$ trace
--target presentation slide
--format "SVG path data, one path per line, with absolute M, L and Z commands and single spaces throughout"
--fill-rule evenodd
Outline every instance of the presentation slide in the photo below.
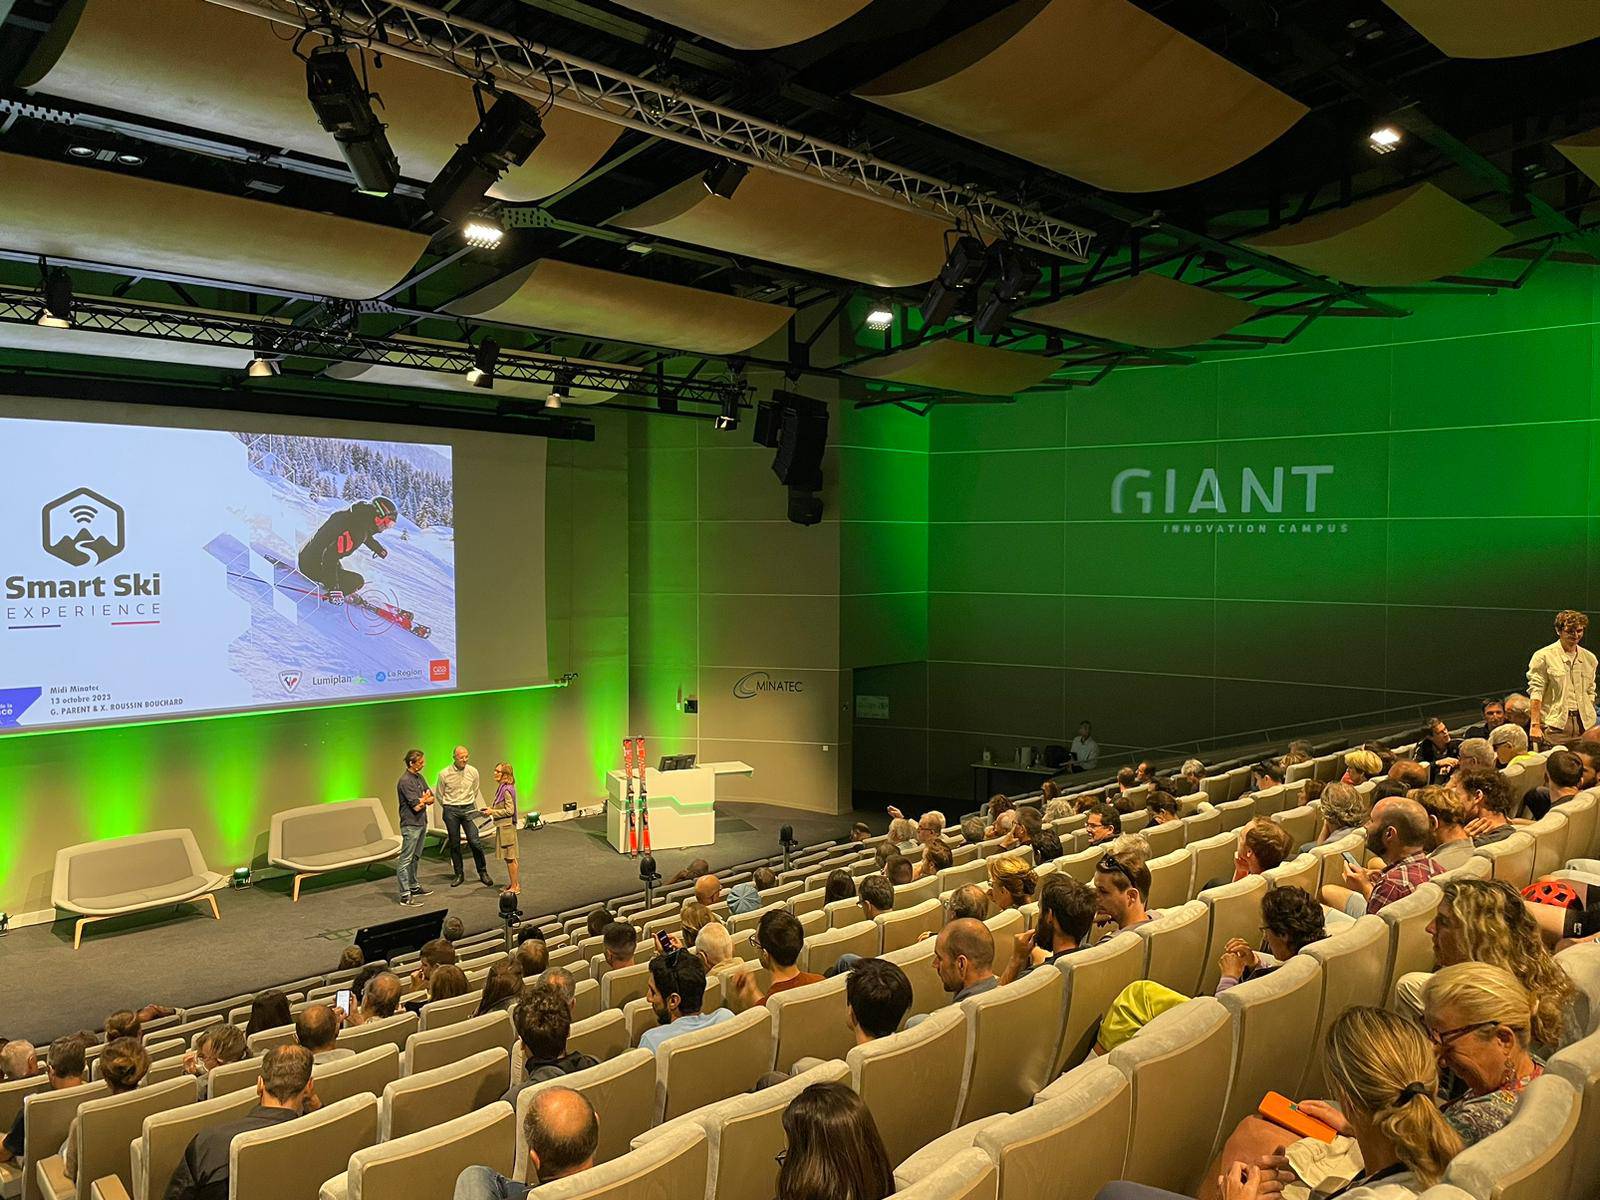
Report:
M 0 418 L 8 469 L 0 493 L 0 733 L 428 693 L 457 688 L 455 506 L 452 446 L 343 437 Z

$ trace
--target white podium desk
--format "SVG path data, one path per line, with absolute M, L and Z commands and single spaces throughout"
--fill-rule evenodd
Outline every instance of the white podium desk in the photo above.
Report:
M 690 769 L 662 772 L 653 767 L 646 768 L 651 851 L 714 844 L 716 779 L 725 775 L 753 776 L 753 768 L 742 762 L 701 763 Z M 620 854 L 628 851 L 627 821 L 624 806 L 624 773 L 620 770 L 607 773 L 607 840 Z M 637 822 L 638 781 L 635 777 L 634 805 Z M 643 848 L 642 829 L 638 843 Z

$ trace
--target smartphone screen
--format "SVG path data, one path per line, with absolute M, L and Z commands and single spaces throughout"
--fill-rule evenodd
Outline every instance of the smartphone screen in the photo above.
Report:
M 1347 863 L 1353 867 L 1360 867 L 1360 862 L 1350 851 L 1345 851 L 1342 856 Z
M 335 1006 L 347 1013 L 351 1012 L 352 989 L 345 988 L 340 990 L 336 993 L 335 1002 Z
M 674 948 L 670 940 L 670 936 L 667 931 L 661 930 L 655 934 L 659 949 L 662 954 L 668 953 Z

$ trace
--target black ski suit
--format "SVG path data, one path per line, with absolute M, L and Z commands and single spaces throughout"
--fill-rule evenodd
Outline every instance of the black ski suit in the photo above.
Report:
M 300 572 L 329 592 L 336 591 L 349 595 L 359 591 L 365 581 L 363 575 L 344 569 L 341 560 L 364 544 L 380 558 L 387 557 L 387 552 L 377 540 L 376 509 L 370 502 L 360 501 L 348 508 L 332 514 L 299 552 L 298 565 Z

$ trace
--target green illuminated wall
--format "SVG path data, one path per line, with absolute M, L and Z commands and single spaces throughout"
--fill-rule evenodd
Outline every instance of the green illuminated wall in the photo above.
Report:
M 548 448 L 546 579 L 550 677 L 574 670 L 580 676 L 572 686 L 410 700 L 0 739 L 0 829 L 0 910 L 26 913 L 48 908 L 55 849 L 81 841 L 173 826 L 193 827 L 213 869 L 226 869 L 264 855 L 266 831 L 274 809 L 368 795 L 392 801 L 404 751 L 414 744 L 425 749 L 432 767 L 443 766 L 456 742 L 467 742 L 481 770 L 504 758 L 515 765 L 522 802 L 558 811 L 563 801 L 589 802 L 604 793 L 604 772 L 614 766 L 627 718 L 628 489 L 625 420 L 600 411 L 595 443 L 552 441 Z M 494 586 L 486 579 L 463 579 L 463 586 Z
M 1520 680 L 1530 651 L 1548 639 L 1554 610 L 1593 605 L 1600 565 L 1600 415 L 1595 404 L 1597 276 L 1583 267 L 1545 266 L 1517 293 L 1398 298 L 1414 315 L 1396 320 L 1323 320 L 1293 343 L 1184 367 L 1119 370 L 1095 388 L 1023 397 L 1008 406 L 941 406 L 929 418 L 927 657 L 856 674 L 856 692 L 894 693 L 888 721 L 856 720 L 858 785 L 913 791 L 920 770 L 932 795 L 971 796 L 971 763 L 985 745 L 1006 758 L 1020 745 L 1065 741 L 1081 718 L 1092 719 L 1103 746 L 1130 751 L 1504 688 Z M 1283 513 L 1240 512 L 1243 468 L 1270 486 L 1273 468 L 1286 467 Z M 1142 514 L 1132 480 L 1120 514 L 1112 512 L 1112 480 L 1130 467 L 1150 470 L 1153 513 Z M 1186 511 L 1205 469 L 1215 470 L 1226 513 Z M 1317 513 L 1305 515 L 1304 477 L 1287 474 L 1295 465 L 1334 467 L 1319 478 Z M 1181 532 L 1204 522 L 1262 525 L 1262 532 Z M 1175 515 L 1164 515 L 1166 468 L 1178 470 Z M 1282 527 L 1310 523 L 1337 530 L 1291 534 Z M 889 761 L 868 769 L 869 743 Z

